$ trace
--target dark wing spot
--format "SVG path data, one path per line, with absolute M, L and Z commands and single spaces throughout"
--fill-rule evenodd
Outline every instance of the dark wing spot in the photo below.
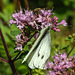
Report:
M 44 54 L 41 58 L 42 60 L 44 58 Z
M 40 56 L 39 52 L 38 54 L 38 58 Z

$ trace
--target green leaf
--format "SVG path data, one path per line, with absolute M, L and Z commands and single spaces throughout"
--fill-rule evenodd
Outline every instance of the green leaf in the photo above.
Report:
M 12 58 L 11 59 L 13 60 L 15 58 L 19 51 L 14 49 L 9 52 L 11 53 L 9 53 Z
M 39 75 L 44 75 L 44 71 L 43 73 L 41 69 L 35 69 L 35 72 Z
M 69 35 L 68 38 L 71 39 L 72 37 L 72 35 Z
M 29 71 L 29 69 L 26 64 L 24 65 L 21 64 L 18 68 L 18 71 L 21 73 L 19 74 L 23 74 L 26 75 Z
M 23 49 L 24 51 L 28 51 L 29 49 L 28 50 L 28 45 L 25 45 Z
M 72 35 L 70 35 L 64 40 L 67 41 L 72 39 Z
M 11 50 L 9 54 L 12 55 L 15 51 L 15 49 Z
M 61 49 L 66 49 L 70 46 L 68 45 L 65 46 L 60 49 L 63 50 Z
M 73 33 L 73 36 L 75 36 L 75 33 Z
M 33 43 L 35 39 L 33 36 L 29 42 L 27 42 L 27 46 L 28 45 L 34 44 Z
M 67 36 L 65 39 L 65 41 L 69 41 L 70 40 Z
M 21 33 L 22 32 L 18 30 L 15 30 L 10 32 L 11 34 L 11 35 L 15 36 Z
M 74 38 L 72 38 L 71 40 L 72 44 L 74 42 Z
M 29 45 L 30 45 L 34 42 L 31 41 L 26 44 Z

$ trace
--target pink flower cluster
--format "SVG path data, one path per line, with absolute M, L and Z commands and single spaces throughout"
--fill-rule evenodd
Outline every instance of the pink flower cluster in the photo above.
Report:
M 20 29 L 25 28 L 26 24 L 27 25 L 33 26 L 32 27 L 37 29 L 42 28 L 44 28 L 48 26 L 51 26 L 52 29 L 56 31 L 60 31 L 59 26 L 60 25 L 66 26 L 68 24 L 64 21 L 66 20 L 62 20 L 59 24 L 58 22 L 58 18 L 55 16 L 52 18 L 51 16 L 56 14 L 52 13 L 51 14 L 52 10 L 39 10 L 38 13 L 36 13 L 33 11 L 31 11 L 25 10 L 24 14 L 21 9 L 20 12 L 12 14 L 12 16 L 14 19 L 15 20 L 12 19 L 9 21 L 11 26 L 11 24 L 16 24 L 19 29 L 22 30 Z
M 14 49 L 22 51 L 23 50 L 23 46 L 25 42 L 26 43 L 28 39 L 27 37 L 22 34 L 24 33 L 20 34 L 14 37 L 16 37 L 16 41 L 18 42 L 15 42 L 16 46 L 16 48 Z
M 47 75 L 73 75 L 73 73 L 71 73 L 75 71 L 75 56 L 73 57 L 71 56 L 68 60 L 67 55 L 66 53 L 61 54 L 60 52 L 60 54 L 56 54 L 53 58 L 53 62 L 49 62 L 46 66 L 47 71 L 48 70 L 48 71 Z M 68 69 L 71 69 L 69 73 Z M 52 70 L 49 70 L 47 69 L 51 69 Z
M 31 26 L 35 31 L 38 30 L 40 30 L 46 27 L 50 26 L 52 30 L 56 31 L 60 31 L 59 26 L 60 25 L 66 26 L 68 24 L 64 21 L 66 20 L 62 20 L 59 24 L 58 21 L 58 19 L 55 15 L 56 14 L 52 13 L 51 14 L 52 10 L 40 10 L 36 12 L 34 11 L 29 10 L 31 11 L 25 10 L 24 13 L 21 9 L 20 12 L 17 13 L 17 12 L 13 14 L 12 15 L 13 19 L 10 19 L 9 23 L 10 21 L 10 25 L 15 24 L 16 24 L 19 29 L 21 32 L 22 33 L 16 36 L 16 42 L 17 40 L 16 44 L 16 48 L 14 49 L 18 50 L 22 50 L 20 51 L 24 50 L 22 49 L 23 45 L 29 38 L 25 35 L 25 31 L 23 30 L 25 30 L 27 26 Z M 54 16 L 52 19 L 52 15 L 54 15 Z M 38 35 L 34 34 L 37 35 L 35 37 Z

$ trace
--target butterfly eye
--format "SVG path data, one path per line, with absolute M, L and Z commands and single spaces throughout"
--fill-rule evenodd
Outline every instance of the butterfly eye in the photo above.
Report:
M 41 58 L 42 60 L 44 58 L 44 54 Z

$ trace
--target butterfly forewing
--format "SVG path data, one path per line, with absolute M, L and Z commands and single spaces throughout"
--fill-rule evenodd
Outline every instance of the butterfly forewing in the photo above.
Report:
M 27 59 L 28 65 L 30 68 L 34 69 L 35 68 L 39 68 L 43 69 L 44 67 L 46 62 L 50 55 L 51 45 L 51 39 L 50 32 L 48 28 L 42 30 L 40 35 L 34 44 L 30 51 L 24 59 L 23 62 Z

